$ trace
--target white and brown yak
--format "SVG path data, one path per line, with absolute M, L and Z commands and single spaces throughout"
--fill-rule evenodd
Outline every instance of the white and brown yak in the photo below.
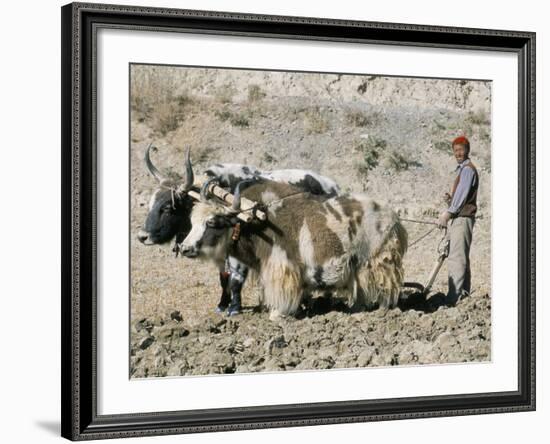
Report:
M 360 194 L 345 195 L 333 197 L 315 196 L 290 185 L 265 180 L 250 184 L 243 190 L 243 183 L 237 187 L 232 208 L 204 194 L 202 201 L 194 206 L 191 217 L 192 229 L 180 245 L 180 251 L 187 257 L 202 257 L 220 264 L 229 254 L 241 261 L 256 273 L 264 290 L 264 302 L 270 310 L 270 319 L 295 315 L 304 297 L 314 290 L 334 291 L 347 297 L 349 305 L 355 308 L 377 306 L 391 308 L 397 305 L 403 280 L 402 259 L 407 247 L 407 234 L 395 213 Z M 246 224 L 235 216 L 241 211 L 241 196 L 258 203 L 268 216 L 266 221 L 255 219 Z

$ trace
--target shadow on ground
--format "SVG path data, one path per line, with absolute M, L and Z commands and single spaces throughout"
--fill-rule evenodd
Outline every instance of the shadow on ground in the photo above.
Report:
M 398 305 L 398 308 L 402 311 L 414 310 L 426 313 L 433 313 L 443 306 L 450 306 L 446 300 L 446 295 L 440 292 L 428 294 L 428 298 L 422 291 L 409 291 L 402 292 Z M 344 301 L 332 298 L 329 294 L 321 297 L 314 298 L 306 304 L 302 306 L 296 317 L 298 319 L 312 318 L 316 316 L 324 315 L 333 311 L 345 313 L 351 313 L 353 312 Z M 416 284 L 415 288 L 422 288 L 421 284 Z M 378 306 L 374 306 L 372 310 L 378 309 Z

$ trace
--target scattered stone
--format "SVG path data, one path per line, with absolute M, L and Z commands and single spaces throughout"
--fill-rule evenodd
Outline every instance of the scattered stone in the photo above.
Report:
M 241 364 L 236 367 L 235 373 L 250 373 L 251 371 L 250 367 L 246 364 Z
M 154 326 L 148 319 L 144 318 L 135 323 L 135 329 L 138 333 L 144 331 L 149 332 L 149 333 L 153 330 Z
M 357 360 L 357 356 L 352 354 L 346 354 L 341 356 L 336 360 L 333 368 L 353 368 L 358 367 Z
M 212 343 L 212 339 L 210 336 L 204 335 L 200 335 L 198 338 L 198 342 L 202 345 L 208 345 Z
M 458 342 L 454 335 L 449 332 L 445 332 L 437 337 L 435 341 L 435 345 L 439 347 L 443 353 L 447 353 L 454 347 L 458 345 Z
M 183 318 L 180 312 L 178 311 L 173 311 L 170 315 L 171 320 L 173 320 L 178 322 L 182 322 L 183 320 Z
M 314 358 L 306 358 L 295 367 L 296 370 L 300 370 L 304 369 L 304 370 L 317 368 L 318 362 L 318 360 Z
M 428 331 L 433 326 L 435 322 L 432 316 L 425 315 L 421 317 L 420 317 L 417 322 L 419 327 L 424 331 Z
M 385 366 L 390 364 L 391 360 L 390 358 L 390 361 L 387 361 L 383 355 L 379 354 L 374 354 L 370 362 L 371 366 Z
M 154 343 L 155 339 L 153 336 L 149 336 L 141 341 L 139 345 L 139 347 L 142 351 L 143 350 L 147 349 L 150 345 Z
M 159 327 L 164 325 L 165 321 L 160 315 L 152 318 L 151 322 L 155 327 Z
M 220 352 L 208 355 L 204 354 L 204 359 L 202 363 L 202 367 L 212 369 L 216 373 L 235 373 L 235 363 L 232 356 L 229 354 Z
M 179 364 L 175 364 L 170 367 L 169 368 L 167 372 L 167 376 L 180 376 L 185 375 L 185 374 L 187 370 L 187 365 L 185 364 L 177 363 Z
M 369 365 L 375 353 L 375 349 L 373 347 L 369 347 L 365 349 L 358 355 L 357 360 L 357 365 L 360 367 L 365 367 Z
M 185 337 L 189 335 L 190 333 L 190 331 L 183 327 L 176 327 L 174 328 L 173 329 L 173 336 L 180 337 Z
M 287 342 L 285 340 L 284 336 L 281 335 L 271 339 L 266 342 L 264 348 L 269 352 L 274 348 L 283 348 L 287 346 Z
M 278 371 L 286 369 L 282 361 L 278 359 L 274 358 L 273 358 L 269 360 L 264 364 L 264 370 L 267 371 Z
M 232 335 L 228 335 L 221 338 L 217 341 L 215 342 L 216 348 L 224 350 L 226 350 L 235 345 L 235 339 Z
M 319 350 L 318 355 L 319 359 L 335 360 L 338 354 L 338 349 L 335 345 L 331 347 L 326 347 Z
M 154 334 L 156 334 L 158 339 L 162 341 L 165 340 L 169 339 L 172 337 L 173 333 L 173 329 L 168 327 L 164 327 L 160 329 Z

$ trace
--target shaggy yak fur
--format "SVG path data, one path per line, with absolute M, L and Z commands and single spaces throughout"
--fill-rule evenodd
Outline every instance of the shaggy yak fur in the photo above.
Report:
M 313 290 L 335 291 L 347 297 L 350 306 L 371 308 L 377 305 L 388 309 L 396 306 L 403 281 L 402 259 L 407 247 L 407 234 L 395 213 L 360 194 L 344 195 L 334 197 L 314 196 L 290 185 L 267 181 L 250 185 L 241 195 L 261 204 L 268 213 L 267 221 L 254 220 L 250 223 L 241 223 L 239 240 L 232 239 L 235 225 L 240 222 L 230 209 L 213 200 L 195 205 L 192 212 L 192 229 L 179 248 L 185 256 L 207 258 L 219 264 L 228 255 L 233 256 L 256 272 L 264 291 L 264 302 L 270 310 L 272 319 L 296 314 L 304 296 Z

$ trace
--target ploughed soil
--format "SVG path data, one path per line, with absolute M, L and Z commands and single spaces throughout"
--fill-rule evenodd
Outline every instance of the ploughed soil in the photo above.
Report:
M 270 321 L 267 313 L 251 308 L 237 316 L 230 317 L 214 314 L 203 316 L 196 322 L 186 321 L 177 310 L 169 315 L 138 319 L 132 326 L 131 353 L 132 377 L 195 375 L 222 373 L 320 369 L 483 361 L 490 357 L 491 331 L 487 315 L 490 311 L 490 297 L 486 294 L 475 294 L 453 307 L 438 306 L 439 302 L 434 300 L 411 308 L 403 307 L 384 312 L 380 310 L 349 314 L 343 304 L 334 304 L 321 298 L 307 311 L 294 318 L 275 323 Z
M 471 362 L 491 360 L 491 199 L 490 82 L 285 73 L 192 69 L 133 65 L 131 99 L 130 251 L 131 255 L 130 316 L 130 375 L 134 378 L 167 376 Z M 450 150 L 450 140 L 465 133 L 472 143 L 471 157 L 480 174 L 479 207 L 471 252 L 472 294 L 453 307 L 445 305 L 443 296 L 447 289 L 445 263 L 427 299 L 406 288 L 400 306 L 392 310 L 351 313 L 338 298 L 317 297 L 294 318 L 272 322 L 259 303 L 259 286 L 251 280 L 243 288 L 244 313 L 230 318 L 214 312 L 220 293 L 217 271 L 213 264 L 174 256 L 169 245 L 143 246 L 135 237 L 147 214 L 148 202 L 157 185 L 143 165 L 143 152 L 151 141 L 159 148 L 152 160 L 165 174 L 175 176 L 182 173 L 184 147 L 190 146 L 195 169 L 198 173 L 210 164 L 228 162 L 246 163 L 262 169 L 303 168 L 315 170 L 336 180 L 344 191 L 362 192 L 397 211 L 403 218 L 434 222 L 445 206 L 441 196 L 451 188 L 455 163 Z M 405 280 L 424 284 L 436 260 L 441 233 L 429 225 L 405 222 L 411 245 L 405 257 Z

